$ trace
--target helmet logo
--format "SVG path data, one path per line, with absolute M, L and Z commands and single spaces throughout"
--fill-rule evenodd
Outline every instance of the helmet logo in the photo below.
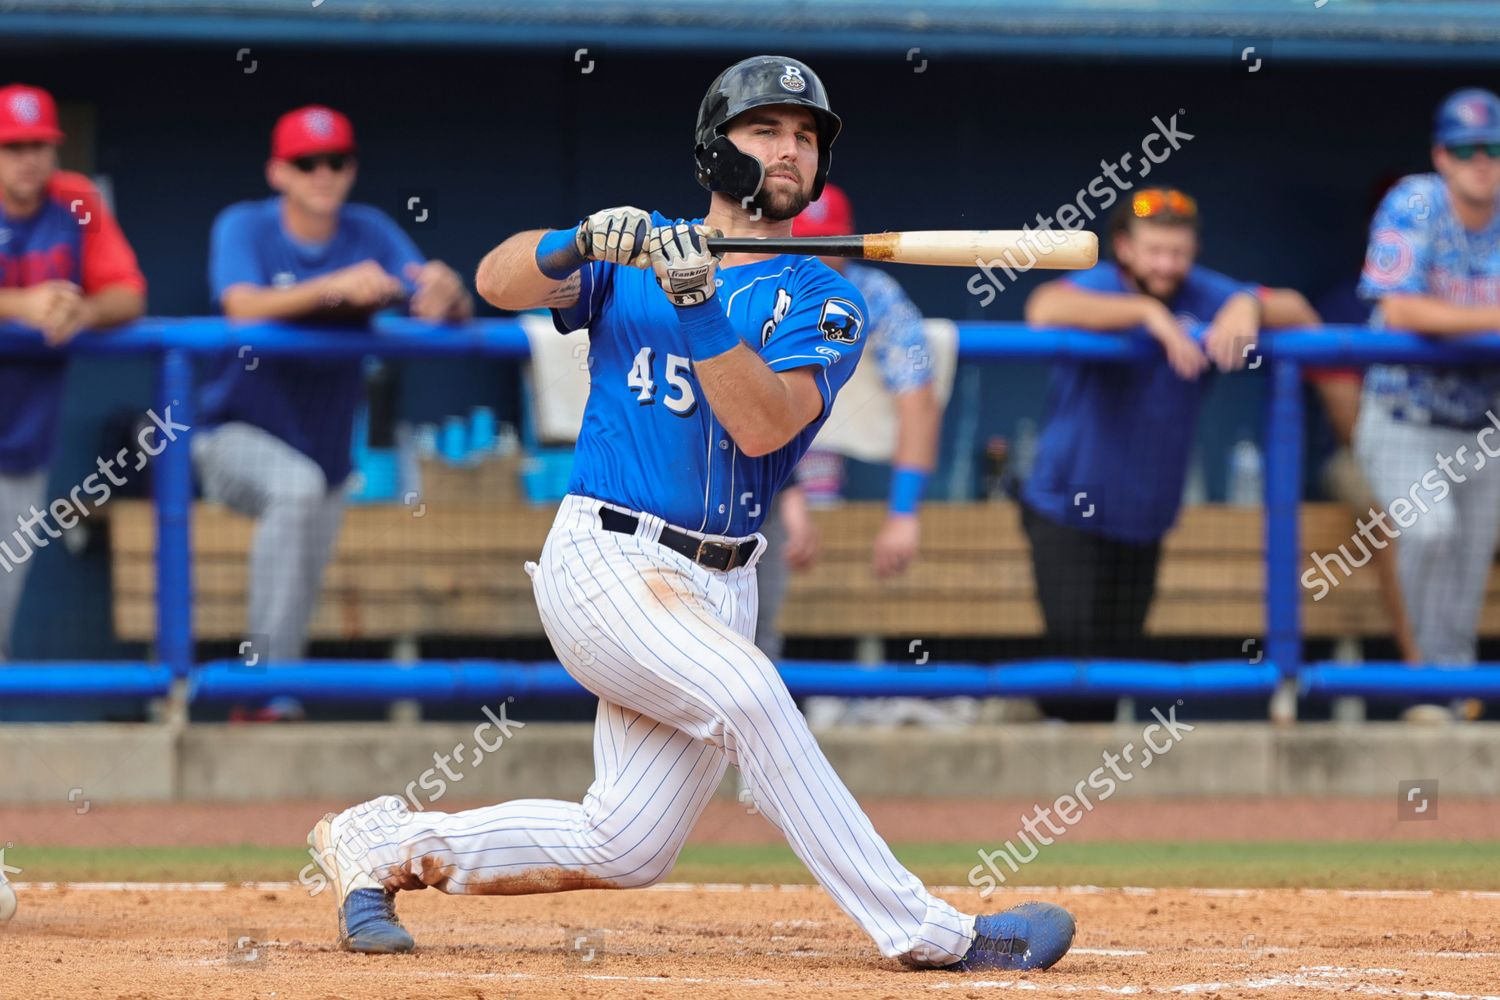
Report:
M 779 81 L 781 86 L 789 92 L 800 93 L 806 89 L 806 81 L 799 66 L 788 64 L 784 66 L 785 71 Z
M 35 94 L 25 91 L 21 91 L 12 95 L 9 103 L 11 112 L 20 121 L 25 124 L 36 124 L 41 116 L 41 104 Z

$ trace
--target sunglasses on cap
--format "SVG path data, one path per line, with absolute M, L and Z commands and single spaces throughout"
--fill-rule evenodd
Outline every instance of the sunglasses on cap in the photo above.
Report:
M 1169 214 L 1191 218 L 1196 218 L 1198 211 L 1196 201 L 1191 197 L 1175 189 L 1147 189 L 1134 193 L 1132 200 L 1132 212 L 1135 217 L 1148 219 L 1163 214 Z
M 1471 160 L 1479 150 L 1483 150 L 1490 159 L 1500 160 L 1500 143 L 1465 143 L 1448 146 L 1447 151 L 1457 159 L 1463 161 Z
M 353 158 L 350 154 L 342 153 L 334 153 L 303 156 L 294 158 L 289 161 L 297 170 L 303 173 L 314 173 L 320 165 L 326 165 L 335 173 L 339 173 L 345 170 L 352 162 Z

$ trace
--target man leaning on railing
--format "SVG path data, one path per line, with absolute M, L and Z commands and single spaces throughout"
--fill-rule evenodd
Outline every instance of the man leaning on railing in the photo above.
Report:
M 1026 318 L 1031 324 L 1079 327 L 1104 332 L 1147 332 L 1162 345 L 1163 358 L 1134 366 L 1059 360 L 1054 369 L 1036 464 L 1021 493 L 1022 520 L 1031 548 L 1038 597 L 1055 654 L 1077 657 L 1139 657 L 1145 622 L 1154 593 L 1162 540 L 1176 520 L 1210 363 L 1227 372 L 1241 368 L 1261 326 L 1261 306 L 1255 287 L 1196 265 L 1199 217 L 1195 200 L 1177 190 L 1146 189 L 1135 192 L 1112 216 L 1109 230 L 1114 260 L 1038 287 L 1027 300 Z M 1186 325 L 1210 324 L 1201 344 L 1189 335 Z
M 146 284 L 132 249 L 94 186 L 82 175 L 58 169 L 57 147 L 64 141 L 53 97 L 41 88 L 16 84 L 0 88 L 0 322 L 13 321 L 39 331 L 51 347 L 62 347 L 83 330 L 113 326 L 140 317 L 145 311 Z M 0 662 L 8 658 L 10 633 L 33 551 L 31 542 L 47 543 L 34 534 L 54 452 L 67 363 L 65 353 L 5 360 L 0 366 L 0 587 Z
M 363 388 L 362 359 L 258 358 L 251 349 L 221 358 L 204 388 L 191 453 L 206 497 L 259 520 L 251 552 L 246 654 L 274 662 L 300 657 L 342 519 L 354 416 Z M 209 265 L 212 295 L 226 317 L 345 324 L 363 330 L 374 313 L 404 301 L 413 316 L 434 321 L 467 319 L 473 304 L 457 274 L 441 261 L 428 261 L 395 222 L 373 206 L 346 203 L 356 174 L 354 133 L 348 118 L 333 109 L 313 105 L 284 114 L 275 127 L 266 175 L 276 197 L 232 205 L 214 222 Z
M 1500 367 L 1469 365 L 1460 368 L 1373 364 L 1367 372 L 1355 439 L 1356 452 L 1379 501 L 1399 530 L 1398 572 L 1420 657 L 1427 662 L 1463 665 L 1475 662 L 1478 624 L 1500 524 L 1500 474 L 1484 470 L 1500 392 Z M 1500 329 L 1500 96 L 1472 88 L 1454 93 L 1438 108 L 1431 153 L 1436 172 L 1405 177 L 1386 195 L 1374 217 L 1359 294 L 1378 303 L 1376 325 L 1438 337 L 1454 337 Z

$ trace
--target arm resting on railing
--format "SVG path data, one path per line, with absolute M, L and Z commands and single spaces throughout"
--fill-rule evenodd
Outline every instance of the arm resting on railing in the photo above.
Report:
M 1208 367 L 1208 360 L 1202 351 L 1164 304 L 1151 296 L 1140 294 L 1099 293 L 1081 289 L 1064 279 L 1048 282 L 1036 288 L 1028 298 L 1025 309 L 1025 320 L 1034 326 L 1058 326 L 1100 331 L 1124 331 L 1142 327 L 1161 345 L 1173 370 L 1183 379 L 1195 379 Z
M 108 285 L 92 295 L 84 295 L 76 284 L 60 281 L 47 281 L 22 289 L 0 289 L 0 321 L 12 320 L 40 332 L 48 344 L 58 346 L 66 343 L 82 330 L 112 327 L 139 318 L 145 312 L 145 295 L 136 288 L 122 284 Z
M 1390 294 L 1381 298 L 1380 303 L 1385 325 L 1393 329 L 1411 330 L 1430 336 L 1458 336 L 1500 330 L 1500 306 L 1470 306 L 1458 305 L 1427 295 Z

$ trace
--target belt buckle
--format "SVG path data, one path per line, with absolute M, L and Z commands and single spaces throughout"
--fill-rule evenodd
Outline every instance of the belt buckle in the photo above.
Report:
M 738 550 L 738 544 L 708 539 L 701 539 L 694 557 L 696 563 L 716 568 L 705 561 L 705 551 L 724 552 L 723 567 L 725 570 L 731 565 Z

